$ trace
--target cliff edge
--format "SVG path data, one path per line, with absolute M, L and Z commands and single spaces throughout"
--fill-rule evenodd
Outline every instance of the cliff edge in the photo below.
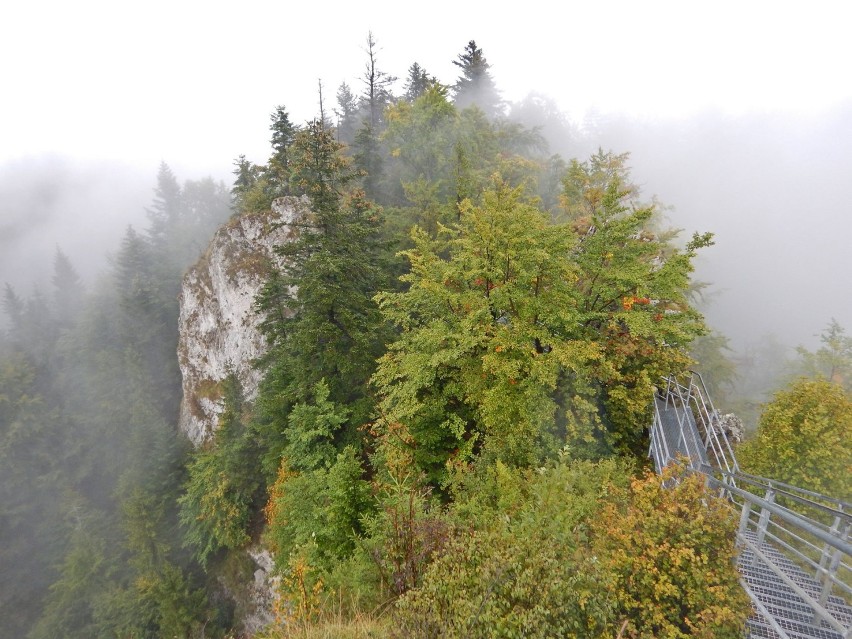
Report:
M 308 198 L 283 197 L 275 199 L 270 211 L 245 213 L 232 218 L 216 232 L 206 252 L 184 277 L 180 297 L 178 354 L 183 388 L 179 427 L 197 447 L 212 437 L 223 409 L 222 381 L 233 372 L 241 384 L 245 398 L 250 401 L 256 397 L 262 373 L 254 367 L 254 362 L 267 351 L 267 344 L 259 329 L 261 318 L 254 310 L 255 299 L 272 269 L 281 267 L 281 260 L 273 247 L 294 240 L 300 222 L 310 214 Z

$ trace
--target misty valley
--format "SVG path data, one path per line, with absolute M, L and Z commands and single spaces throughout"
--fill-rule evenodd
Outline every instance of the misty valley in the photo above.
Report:
M 793 136 L 785 122 L 709 115 L 697 122 L 652 121 L 597 114 L 575 123 L 539 94 L 513 104 L 503 99 L 482 48 L 471 40 L 453 60 L 458 76 L 445 83 L 414 62 L 402 81 L 388 74 L 372 34 L 367 36 L 363 75 L 329 96 L 320 83 L 316 118 L 294 123 L 285 105 L 271 107 L 269 156 L 261 163 L 239 155 L 228 179 L 178 176 L 167 162 L 143 178 L 114 165 L 77 167 L 60 159 L 13 166 L 0 173 L 0 277 L 4 282 L 0 328 L 0 638 L 153 638 L 487 637 L 736 638 L 761 635 L 737 568 L 739 514 L 686 459 L 654 471 L 652 424 L 665 380 L 699 371 L 715 407 L 707 422 L 722 416 L 740 471 L 805 490 L 820 503 L 807 512 L 848 543 L 852 474 L 852 346 L 842 312 L 819 307 L 820 295 L 849 299 L 828 257 L 843 228 L 816 246 L 806 212 L 809 183 L 836 197 L 848 176 L 818 151 L 852 120 L 852 105 L 802 136 L 802 166 L 780 151 Z M 849 586 L 849 557 L 825 551 L 819 565 Z M 849 606 L 851 592 L 835 587 L 822 603 Z M 775 253 L 788 232 L 799 238 L 796 256 Z M 783 205 L 797 208 L 795 222 L 776 213 Z M 827 620 L 824 637 L 842 636 Z

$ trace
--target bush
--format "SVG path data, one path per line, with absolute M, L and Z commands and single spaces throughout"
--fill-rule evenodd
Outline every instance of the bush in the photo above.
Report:
M 749 609 L 749 600 L 740 586 L 735 563 L 734 533 L 736 525 L 735 517 L 725 502 L 708 493 L 701 475 L 675 476 L 680 469 L 670 468 L 662 478 L 651 474 L 633 481 L 628 491 L 603 506 L 592 543 L 593 552 L 600 557 L 607 571 L 615 580 L 614 596 L 618 607 L 618 621 L 626 623 L 624 636 L 651 639 L 698 637 L 709 639 L 740 639 L 743 635 L 743 624 Z
M 474 470 L 460 489 L 456 511 L 460 521 L 475 521 L 477 528 L 460 531 L 427 572 L 422 586 L 403 597 L 398 604 L 394 626 L 397 637 L 537 637 L 598 635 L 611 626 L 616 616 L 608 590 L 614 579 L 602 570 L 599 560 L 588 551 L 589 526 L 599 508 L 600 499 L 618 483 L 626 483 L 626 470 L 616 462 L 558 464 L 539 472 L 511 469 L 502 464 Z
M 706 492 L 699 478 L 686 477 L 672 489 L 664 489 L 661 477 L 649 476 L 630 482 L 629 466 L 612 460 L 598 463 L 585 462 L 561 463 L 536 471 L 513 470 L 501 465 L 474 473 L 459 498 L 459 512 L 472 512 L 479 503 L 483 515 L 475 519 L 477 527 L 457 532 L 441 556 L 427 569 L 422 585 L 409 592 L 398 601 L 393 626 L 393 637 L 433 638 L 520 637 L 613 637 L 674 638 L 687 637 L 740 637 L 748 607 L 733 560 L 734 525 L 724 507 Z
M 737 454 L 744 468 L 751 472 L 847 500 L 852 498 L 852 450 L 848 443 L 852 437 L 852 402 L 848 393 L 839 385 L 823 379 L 814 380 L 800 379 L 785 390 L 779 392 L 765 408 L 761 416 L 756 437 L 740 447 Z

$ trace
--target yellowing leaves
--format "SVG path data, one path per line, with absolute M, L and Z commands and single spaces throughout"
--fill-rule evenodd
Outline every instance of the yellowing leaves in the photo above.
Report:
M 766 405 L 760 419 L 757 436 L 739 449 L 738 456 L 749 471 L 844 499 L 849 499 L 852 494 L 852 447 L 848 446 L 852 438 L 852 399 L 842 387 L 827 380 L 800 379 L 775 395 L 772 402 Z

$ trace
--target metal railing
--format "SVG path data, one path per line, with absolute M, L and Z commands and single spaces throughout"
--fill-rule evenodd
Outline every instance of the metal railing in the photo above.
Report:
M 677 453 L 688 456 L 691 464 L 699 464 L 723 471 L 722 482 L 736 486 L 736 475 L 739 469 L 730 441 L 721 426 L 719 412 L 715 409 L 703 379 L 699 373 L 693 372 L 685 382 L 673 376 L 665 377 L 665 383 L 658 391 L 658 397 L 662 402 L 666 410 L 671 410 L 678 421 L 679 436 L 686 445 L 686 450 L 678 450 Z M 670 450 L 660 450 L 661 457 L 654 457 L 658 469 L 674 461 L 675 457 Z M 659 410 L 655 410 L 655 427 L 662 428 L 662 420 Z M 659 444 L 660 436 L 656 437 L 652 428 L 652 445 Z
M 744 473 L 739 468 L 731 445 L 719 424 L 719 415 L 713 406 L 700 375 L 694 372 L 688 381 L 682 382 L 672 377 L 667 378 L 657 392 L 649 453 L 658 471 L 681 456 L 688 457 L 688 468 L 705 476 L 708 485 L 719 492 L 740 515 L 737 542 L 740 547 L 740 565 L 743 586 L 751 597 L 760 616 L 751 620 L 752 628 L 767 625 L 778 638 L 793 639 L 812 636 L 852 638 L 852 546 L 848 541 L 852 524 L 852 504 L 781 482 Z

